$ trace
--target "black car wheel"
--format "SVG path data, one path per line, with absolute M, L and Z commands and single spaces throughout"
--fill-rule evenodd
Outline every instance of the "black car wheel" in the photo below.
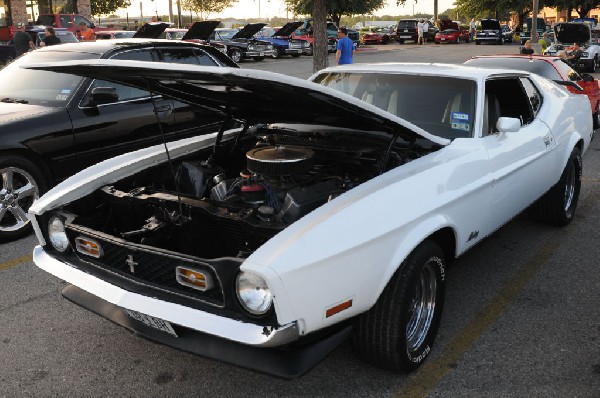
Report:
M 280 47 L 275 47 L 272 57 L 276 59 L 281 58 L 284 54 L 284 50 Z
M 593 113 L 593 128 L 594 130 L 600 128 L 600 110 L 597 109 L 595 113 Z
M 401 265 L 385 288 L 375 305 L 368 311 L 359 317 L 354 332 L 354 346 L 357 353 L 362 359 L 379 367 L 398 372 L 409 372 L 420 366 L 429 354 L 436 336 L 442 313 L 445 295 L 445 262 L 442 250 L 435 242 L 426 240 L 416 247 Z
M 229 56 L 234 62 L 238 63 L 242 61 L 242 53 L 239 49 L 235 48 L 231 48 L 229 52 Z
M 31 232 L 31 224 L 27 216 L 27 213 L 33 201 L 46 191 L 47 187 L 46 179 L 43 174 L 35 164 L 25 158 L 13 156 L 0 156 L 0 241 L 4 241 L 13 240 L 24 236 Z
M 538 221 L 558 226 L 564 226 L 572 221 L 578 202 L 581 185 L 582 163 L 581 153 L 576 146 L 572 152 L 567 162 L 559 180 L 552 188 L 530 207 L 529 213 L 532 218 Z

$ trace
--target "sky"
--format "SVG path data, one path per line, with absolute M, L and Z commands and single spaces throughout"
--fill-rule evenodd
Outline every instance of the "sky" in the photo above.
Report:
M 286 17 L 285 3 L 281 0 L 238 0 L 234 6 L 218 14 L 210 14 L 208 18 L 270 18 L 275 16 Z M 395 6 L 396 0 L 388 0 L 385 8 L 381 9 L 374 13 L 376 16 L 387 15 L 409 15 L 415 13 L 426 13 L 433 14 L 433 0 L 420 0 L 416 3 L 410 0 L 406 0 L 406 6 Z M 127 12 L 131 17 L 140 15 L 140 6 L 141 4 L 143 16 L 148 17 L 158 12 L 159 15 L 168 15 L 168 0 L 131 0 L 131 6 L 125 10 L 121 10 L 116 13 L 124 16 Z M 454 0 L 438 0 L 438 12 L 442 12 L 449 8 L 452 8 Z M 176 0 L 172 0 L 173 4 L 173 12 L 176 13 Z

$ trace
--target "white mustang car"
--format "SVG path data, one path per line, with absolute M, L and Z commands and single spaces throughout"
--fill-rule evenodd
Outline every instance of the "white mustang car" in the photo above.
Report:
M 403 373 L 416 369 L 430 354 L 440 321 L 444 301 L 447 264 L 528 207 L 535 219 L 562 226 L 572 221 L 580 192 L 582 159 L 592 136 L 592 117 L 587 97 L 573 95 L 549 80 L 521 71 L 478 69 L 462 65 L 397 64 L 355 65 L 325 69 L 312 77 L 312 82 L 262 71 L 109 60 L 85 60 L 29 67 L 96 77 L 150 90 L 160 95 L 212 109 L 231 117 L 216 133 L 149 148 L 110 159 L 85 170 L 55 187 L 32 205 L 29 213 L 40 243 L 34 250 L 35 264 L 69 283 L 62 293 L 69 300 L 146 337 L 180 349 L 287 378 L 302 375 L 352 333 L 358 356 L 380 367 Z

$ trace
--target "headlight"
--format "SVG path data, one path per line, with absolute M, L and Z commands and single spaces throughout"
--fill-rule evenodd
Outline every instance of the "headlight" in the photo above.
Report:
M 62 252 L 66 251 L 69 247 L 69 242 L 65 230 L 63 221 L 57 216 L 52 216 L 48 223 L 48 231 L 49 239 L 52 245 L 57 251 Z
M 589 53 L 587 52 L 583 52 L 582 55 L 583 58 L 587 58 L 589 57 Z
M 255 49 L 254 45 L 248 45 L 247 50 L 252 51 L 256 50 Z
M 245 309 L 252 314 L 257 315 L 263 315 L 269 311 L 272 305 L 273 299 L 272 294 L 264 279 L 257 275 L 251 273 L 241 272 L 238 276 L 236 281 L 237 293 L 240 302 Z
M 268 50 L 272 50 L 273 49 L 273 45 L 268 45 L 267 48 Z

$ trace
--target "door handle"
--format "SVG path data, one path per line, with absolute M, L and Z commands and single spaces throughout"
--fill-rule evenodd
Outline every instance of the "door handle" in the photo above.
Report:
M 162 105 L 160 106 L 155 106 L 153 110 L 157 117 L 161 118 L 169 116 L 172 112 L 172 107 L 169 105 Z

